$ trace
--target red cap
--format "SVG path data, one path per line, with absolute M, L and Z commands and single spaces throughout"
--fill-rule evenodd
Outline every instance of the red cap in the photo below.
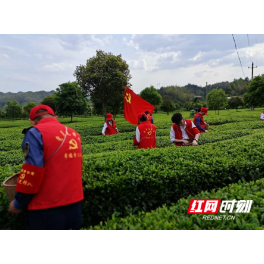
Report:
M 42 115 L 49 114 L 55 116 L 55 114 L 51 107 L 50 107 L 46 105 L 38 105 L 34 107 L 33 107 L 30 112 L 30 120 L 32 120 L 32 121 L 36 118 Z M 46 110 L 46 112 L 42 112 L 37 114 L 37 111 L 41 109 Z
M 109 112 L 106 116 L 107 121 L 108 120 L 112 120 L 112 114 L 110 113 Z
M 141 119 L 144 114 L 145 116 L 145 113 L 143 112 L 138 114 L 138 119 Z
M 200 111 L 204 112 L 206 116 L 207 114 L 208 116 L 207 111 L 208 113 L 208 108 L 204 107 L 202 107 Z

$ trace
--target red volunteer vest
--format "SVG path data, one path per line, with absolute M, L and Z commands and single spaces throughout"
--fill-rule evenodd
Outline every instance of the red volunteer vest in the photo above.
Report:
M 205 123 L 203 119 L 203 117 L 200 113 L 196 113 L 194 117 L 194 122 L 195 126 L 197 126 L 196 121 L 196 119 L 199 115 L 201 119 L 200 126 L 205 129 Z M 204 131 L 199 131 L 202 133 L 204 133 Z
M 106 121 L 107 127 L 105 131 L 105 135 L 108 135 L 117 134 L 116 127 L 116 125 L 115 120 L 112 120 L 113 124 L 112 126 L 107 122 Z
M 156 148 L 156 126 L 152 124 L 149 123 L 149 121 L 145 121 L 138 125 L 138 127 L 140 134 L 140 142 L 138 143 L 135 136 L 135 139 L 134 137 L 133 145 L 138 145 L 138 149 L 145 148 L 143 149 Z
M 195 135 L 200 133 L 199 129 L 196 127 L 192 128 L 192 121 L 190 120 L 185 119 L 186 123 L 186 126 L 185 130 L 187 134 L 190 139 L 195 137 Z M 179 125 L 178 127 L 178 125 L 174 123 L 172 126 L 175 133 L 175 139 L 182 140 L 182 132 Z M 175 145 L 180 146 L 182 146 L 182 144 L 180 141 L 179 143 L 175 143 Z
M 84 197 L 82 183 L 82 156 L 81 139 L 79 134 L 71 128 L 67 127 L 67 136 L 63 144 L 56 154 L 50 159 L 49 159 L 62 143 L 65 135 L 65 126 L 60 123 L 56 118 L 44 118 L 35 126 L 41 133 L 43 141 L 43 154 L 45 171 L 42 183 L 38 193 L 35 194 L 28 206 L 28 210 L 45 209 L 71 204 L 83 200 Z

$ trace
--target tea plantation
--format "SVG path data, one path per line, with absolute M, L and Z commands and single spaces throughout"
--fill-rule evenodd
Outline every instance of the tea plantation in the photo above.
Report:
M 158 113 L 153 115 L 154 122 L 157 127 L 157 148 L 149 150 L 142 149 L 138 150 L 132 144 L 136 126 L 130 124 L 121 116 L 117 116 L 116 121 L 120 133 L 112 136 L 102 136 L 101 132 L 104 121 L 103 117 L 96 116 L 84 118 L 74 117 L 73 123 L 69 123 L 69 118 L 59 119 L 62 123 L 75 129 L 82 136 L 83 156 L 83 183 L 85 199 L 82 204 L 83 220 L 83 229 L 231 229 L 264 229 L 264 162 L 264 122 L 259 121 L 259 116 L 263 109 L 247 110 L 222 110 L 218 116 L 212 109 L 204 119 L 210 124 L 210 132 L 201 134 L 198 147 L 176 147 L 171 143 L 169 138 L 172 114 Z M 23 136 L 22 129 L 31 125 L 25 120 L 8 121 L 0 120 L 0 182 L 2 183 L 6 178 L 19 171 L 23 162 L 23 155 L 21 147 Z M 202 215 L 187 215 L 190 198 L 201 199 L 205 198 L 231 200 L 253 200 L 250 214 L 233 214 L 236 219 L 219 221 L 207 221 L 202 219 Z M 0 229 L 24 229 L 24 214 L 16 218 L 7 213 L 9 202 L 1 185 L 0 190 Z M 185 118 L 189 118 L 189 112 L 181 112 Z

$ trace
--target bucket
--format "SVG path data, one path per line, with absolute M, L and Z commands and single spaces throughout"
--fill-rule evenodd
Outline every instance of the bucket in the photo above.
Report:
M 10 201 L 14 200 L 16 192 L 16 186 L 19 175 L 19 173 L 17 173 L 8 178 L 3 182 L 3 187 L 6 194 L 9 200 Z

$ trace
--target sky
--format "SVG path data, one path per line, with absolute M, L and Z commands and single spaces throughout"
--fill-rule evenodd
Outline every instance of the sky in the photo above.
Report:
M 70 81 L 75 81 L 74 72 L 77 66 L 85 65 L 87 60 L 96 55 L 96 50 L 102 50 L 117 55 L 122 54 L 122 59 L 127 62 L 132 77 L 130 81 L 133 90 L 138 93 L 145 88 L 152 85 L 157 89 L 171 85 L 185 86 L 189 83 L 201 86 L 214 83 L 248 77 L 250 80 L 252 73 L 252 61 L 256 67 L 253 71 L 254 76 L 264 73 L 264 35 L 248 34 L 0 34 L 0 92 L 48 91 L 55 90 L 60 84 Z

